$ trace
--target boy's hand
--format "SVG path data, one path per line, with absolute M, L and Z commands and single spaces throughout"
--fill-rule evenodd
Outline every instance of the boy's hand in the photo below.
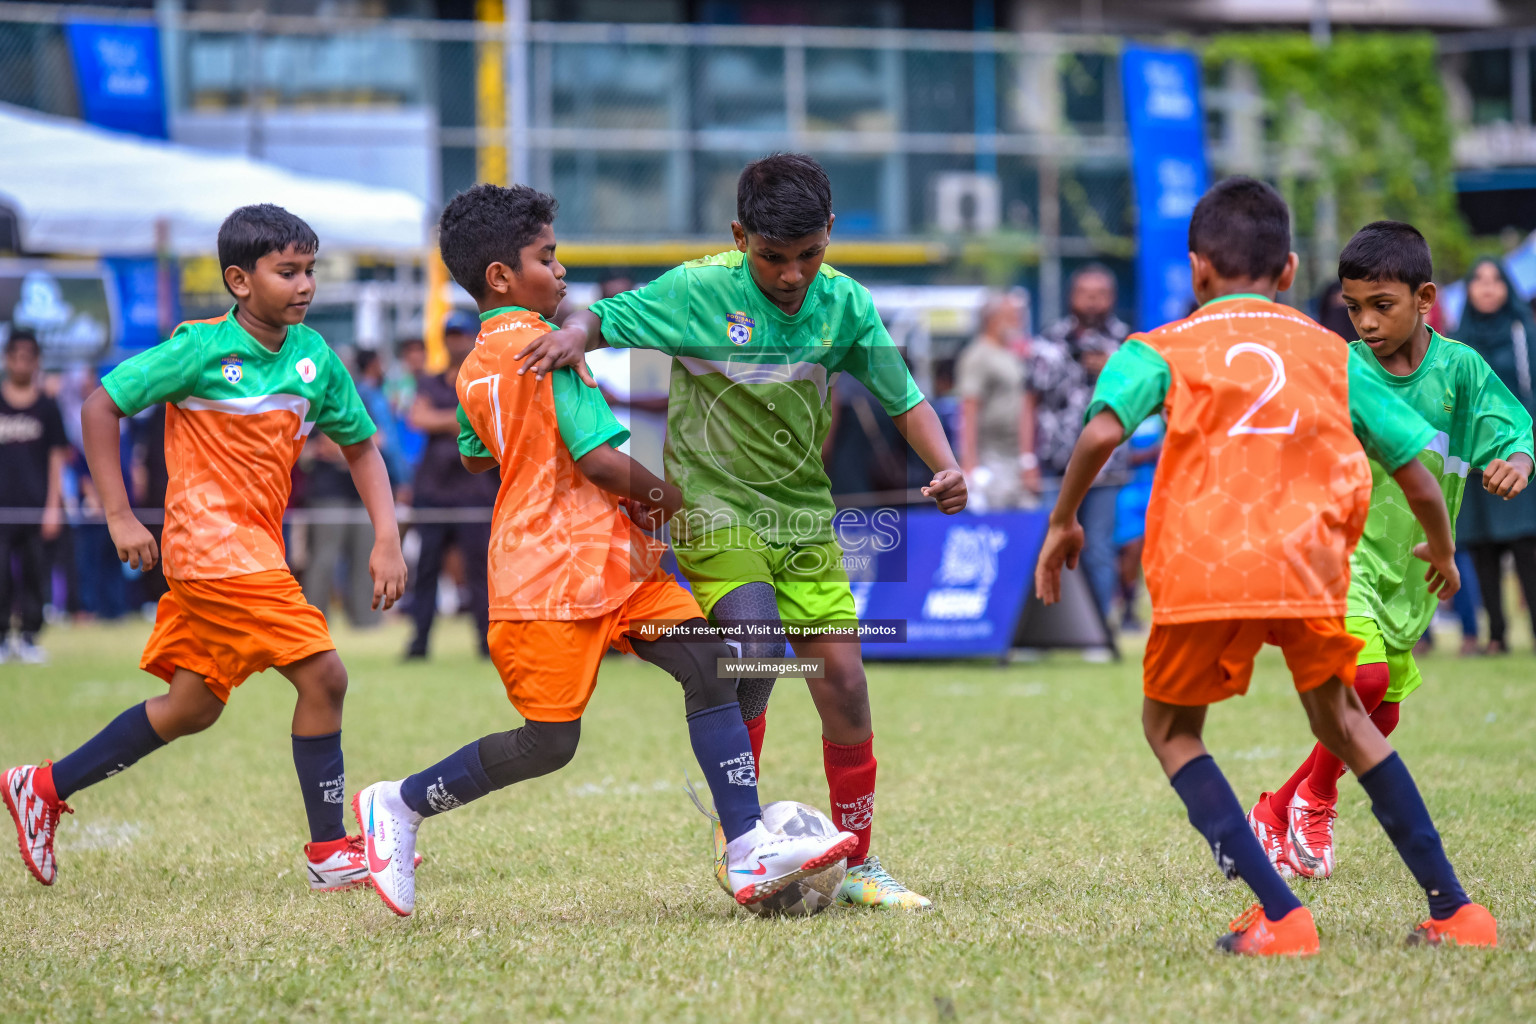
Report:
M 153 535 L 133 515 L 119 518 L 109 517 L 107 523 L 111 538 L 116 548 L 119 559 L 135 569 L 145 571 L 152 569 L 158 559 L 158 550 Z
M 1449 555 L 1438 558 L 1434 557 L 1427 542 L 1421 542 L 1413 548 L 1412 553 L 1414 557 L 1429 563 L 1430 567 L 1425 575 L 1429 591 L 1438 594 L 1439 599 L 1443 601 L 1449 600 L 1459 591 L 1461 583 L 1453 552 Z
M 373 580 L 373 595 L 372 608 L 376 610 L 387 610 L 401 598 L 407 580 L 407 570 L 398 536 L 378 539 L 372 550 L 369 561 L 369 570 Z
M 1044 540 L 1036 569 L 1036 591 L 1042 602 L 1048 606 L 1060 600 L 1060 582 L 1063 565 L 1070 569 L 1076 569 L 1085 539 L 1084 530 L 1075 517 L 1066 525 L 1051 524 Z
M 1527 487 L 1530 471 L 1523 465 L 1519 465 L 1500 459 L 1494 459 L 1488 464 L 1483 473 L 1483 485 L 1486 491 L 1507 500 L 1518 494 Z
M 528 360 L 517 372 L 522 375 L 531 370 L 537 379 L 541 379 L 547 373 L 559 367 L 572 366 L 584 383 L 591 387 L 598 386 L 586 365 L 584 358 L 588 336 L 587 329 L 577 327 L 548 332 L 537 338 L 514 357 L 519 360 Z
M 682 505 L 682 496 L 680 490 L 671 484 L 662 483 L 660 487 L 654 489 L 646 499 L 628 498 L 621 498 L 620 503 L 626 510 L 633 521 L 649 532 L 657 532 L 678 513 Z
M 949 515 L 957 513 L 965 508 L 968 495 L 964 474 L 959 469 L 946 469 L 938 472 L 932 479 L 929 484 L 921 489 L 922 494 L 933 499 L 942 513 Z

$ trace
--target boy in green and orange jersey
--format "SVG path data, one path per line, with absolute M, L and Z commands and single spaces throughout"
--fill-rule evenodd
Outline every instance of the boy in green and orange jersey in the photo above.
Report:
M 1222 950 L 1247 955 L 1304 955 L 1318 952 L 1316 924 L 1271 863 L 1229 785 L 1202 742 L 1207 705 L 1247 692 L 1256 652 L 1267 642 L 1281 648 L 1316 737 L 1354 769 L 1381 824 L 1429 898 L 1430 916 L 1410 935 L 1416 942 L 1497 945 L 1496 922 L 1463 891 L 1410 773 L 1367 715 L 1352 686 L 1361 642 L 1345 629 L 1351 554 L 1365 525 L 1371 492 L 1370 457 L 1391 473 L 1428 538 L 1413 553 L 1430 562 L 1429 589 L 1449 596 L 1459 585 L 1449 518 L 1438 482 L 1415 457 L 1433 438 L 1434 430 L 1379 382 L 1338 336 L 1274 299 L 1295 277 L 1288 209 L 1274 189 L 1251 178 L 1229 178 L 1217 184 L 1196 204 L 1189 230 L 1192 278 L 1200 309 L 1185 319 L 1132 338 L 1105 365 L 1067 471 L 1037 567 L 1037 588 L 1047 604 L 1058 599 L 1061 567 L 1076 564 L 1084 539 L 1075 513 L 1091 482 L 1128 431 L 1161 408 L 1169 424 L 1149 506 L 1144 565 L 1154 616 L 1144 664 L 1143 728 L 1151 747 L 1224 873 L 1247 882 L 1259 899 L 1217 944 Z
M 319 241 L 306 223 L 275 205 L 238 208 L 221 226 L 217 247 L 234 308 L 222 317 L 180 325 L 169 340 L 118 365 L 81 411 L 85 451 L 119 557 L 135 569 L 152 569 L 160 555 L 152 536 L 132 515 L 119 460 L 119 420 L 157 403 L 167 403 L 166 444 L 169 474 L 162 548 L 168 587 L 139 665 L 169 683 L 169 693 L 129 708 L 87 743 L 56 763 L 12 768 L 4 774 L 4 799 L 16 822 L 27 867 L 43 885 L 55 881 L 54 834 L 66 797 L 123 770 L 172 740 L 204 730 L 219 718 L 230 695 L 248 676 L 276 666 L 297 690 L 291 742 L 311 833 L 304 864 L 311 889 L 333 890 L 367 883 L 361 841 L 346 835 L 343 820 L 345 782 L 340 733 L 347 676 L 321 613 L 307 602 L 286 564 L 281 528 L 294 464 L 310 432 L 317 427 L 341 446 L 377 536 L 370 560 L 375 606 L 389 607 L 402 592 L 406 574 L 386 469 L 373 439 L 375 431 L 346 367 L 318 334 L 302 324 L 314 291 L 313 269 Z
M 440 237 L 444 263 L 480 306 L 482 329 L 458 376 L 461 461 L 473 473 L 501 467 L 488 556 L 491 658 L 523 727 L 489 734 L 402 780 L 370 784 L 354 800 L 374 887 L 390 910 L 407 917 L 415 908 L 414 848 L 421 823 L 502 788 L 559 770 L 573 758 L 603 655 L 611 648 L 632 653 L 669 671 L 683 686 L 690 742 L 716 803 L 727 840 L 730 890 L 740 904 L 756 903 L 794 881 L 847 855 L 857 840 L 846 831 L 825 838 L 771 834 L 762 826 L 749 738 L 737 703 L 735 682 L 719 671 L 730 650 L 706 625 L 695 598 L 658 567 L 664 544 L 652 534 L 681 504 L 677 491 L 616 450 L 627 438 L 599 391 L 585 388 L 569 368 L 543 378 L 517 373 L 516 352 L 545 332 L 565 290 L 553 227 L 555 199 L 530 188 L 482 184 L 452 199 L 441 216 Z
M 1350 345 L 1368 373 L 1428 422 L 1436 434 L 1418 458 L 1436 479 L 1454 524 L 1470 472 L 1476 468 L 1486 491 L 1507 500 L 1524 491 L 1533 469 L 1532 417 L 1474 349 L 1437 334 L 1424 320 L 1436 301 L 1431 250 L 1421 233 L 1405 222 L 1379 221 L 1362 228 L 1342 251 L 1338 265 L 1345 304 L 1361 338 Z M 1406 505 L 1402 491 L 1385 467 L 1373 460 L 1371 505 L 1360 543 L 1352 555 L 1346 629 L 1364 643 L 1356 672 L 1355 691 L 1382 735 L 1389 735 L 1398 724 L 1400 703 L 1423 683 L 1412 649 L 1432 621 L 1437 600 L 1419 583 L 1420 570 L 1411 552 L 1426 537 Z M 1335 867 L 1334 824 L 1343 761 L 1319 743 L 1305 763 L 1274 793 L 1263 793 L 1248 815 L 1250 825 L 1280 871 L 1327 878 Z

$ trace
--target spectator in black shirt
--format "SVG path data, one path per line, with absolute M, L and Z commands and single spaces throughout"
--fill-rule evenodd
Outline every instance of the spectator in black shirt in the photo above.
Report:
M 58 405 L 40 390 L 40 345 L 33 334 L 18 331 L 10 335 L 4 346 L 5 378 L 0 384 L 0 481 L 4 481 L 3 505 L 12 510 L 0 524 L 0 661 L 9 656 L 30 664 L 43 664 L 47 657 L 35 641 L 43 623 L 46 581 L 43 569 L 43 542 L 58 536 L 62 523 L 62 471 L 70 452 Z M 19 636 L 7 644 L 13 614 L 18 618 Z M 19 563 L 19 576 L 13 580 L 13 562 Z
M 481 654 L 488 654 L 488 613 L 487 561 L 490 538 L 490 515 L 499 487 L 499 473 L 470 474 L 459 459 L 456 380 L 462 362 L 473 349 L 479 322 L 468 313 L 453 313 L 447 320 L 443 337 L 450 364 L 442 374 L 422 374 L 418 379 L 416 396 L 408 416 L 410 426 L 426 435 L 426 446 L 414 475 L 413 508 L 428 512 L 413 528 L 421 541 L 410 603 L 415 630 L 406 658 L 425 658 L 437 604 L 438 583 L 449 547 L 456 547 L 463 561 L 469 611 L 474 617 Z M 468 517 L 456 516 L 452 510 L 487 510 L 483 517 L 472 511 Z M 435 514 L 455 521 L 431 521 Z

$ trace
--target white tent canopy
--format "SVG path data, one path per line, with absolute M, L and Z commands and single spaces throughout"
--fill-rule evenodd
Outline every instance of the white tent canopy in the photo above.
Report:
M 30 252 L 90 255 L 138 255 L 156 252 L 156 222 L 168 224 L 170 250 L 179 256 L 213 253 L 219 225 L 234 208 L 270 201 L 305 219 L 317 232 L 323 249 L 399 252 L 421 249 L 426 239 L 426 204 L 407 192 L 303 175 L 244 157 L 213 154 L 178 145 L 126 135 L 0 103 L 0 204 L 11 207 L 19 217 L 22 245 Z

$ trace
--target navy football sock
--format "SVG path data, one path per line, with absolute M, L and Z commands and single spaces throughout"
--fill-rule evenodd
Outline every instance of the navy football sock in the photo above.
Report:
M 293 760 L 300 784 L 310 831 L 311 841 L 316 843 L 333 841 L 346 836 L 344 824 L 345 792 L 344 763 L 339 730 L 333 733 L 306 737 L 292 735 Z
M 124 770 L 148 754 L 165 745 L 165 741 L 152 729 L 144 702 L 124 711 L 83 745 L 52 765 L 53 783 L 59 799 L 63 800 L 76 791 L 97 783 Z
M 1411 775 L 1395 750 L 1382 762 L 1359 776 L 1360 783 L 1372 800 L 1372 810 L 1417 881 L 1425 889 L 1433 919 L 1443 920 L 1453 915 L 1458 908 L 1470 902 L 1444 852 L 1441 840 Z
M 761 816 L 757 790 L 756 776 L 748 730 L 742 720 L 739 703 L 733 702 L 693 713 L 687 719 L 692 749 L 709 786 L 726 840 L 730 841 L 750 831 Z
M 477 740 L 456 751 L 435 765 L 408 777 L 401 784 L 402 801 L 420 816 L 427 817 L 450 810 L 484 796 L 495 788 L 484 769 L 479 751 L 481 741 Z
M 1196 758 L 1181 768 L 1170 781 L 1186 806 L 1190 821 L 1209 843 L 1218 865 L 1231 878 L 1240 878 L 1248 884 L 1263 905 L 1265 917 L 1276 922 L 1302 905 L 1267 858 L 1261 845 L 1250 829 L 1241 805 L 1212 757 L 1207 754 Z

